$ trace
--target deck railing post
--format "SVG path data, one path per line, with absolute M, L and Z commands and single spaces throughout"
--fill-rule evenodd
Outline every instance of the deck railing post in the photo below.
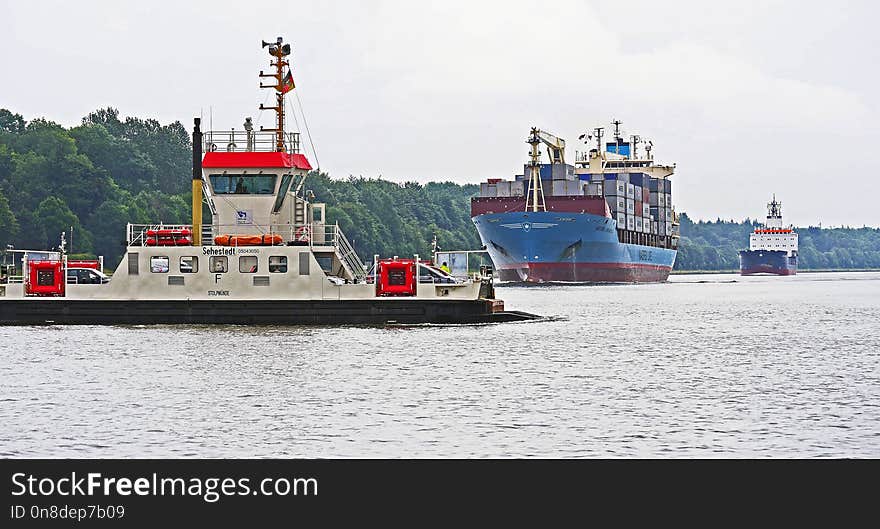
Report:
M 419 292 L 420 275 L 419 266 L 419 255 L 414 253 L 415 267 L 415 284 L 414 293 L 415 297 L 417 297 Z

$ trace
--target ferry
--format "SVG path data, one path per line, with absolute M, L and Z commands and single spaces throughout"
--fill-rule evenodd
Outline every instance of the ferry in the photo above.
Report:
M 782 205 L 773 194 L 772 202 L 767 204 L 768 212 L 765 224 L 755 229 L 750 236 L 749 250 L 739 251 L 741 275 L 796 275 L 798 263 L 798 235 L 791 226 L 784 226 L 782 218 Z
M 274 127 L 255 130 L 251 118 L 245 120 L 244 130 L 201 131 L 200 119 L 195 117 L 192 135 L 192 217 L 190 225 L 127 224 L 124 256 L 110 278 L 88 264 L 67 259 L 63 240 L 58 252 L 18 251 L 21 273 L 0 288 L 0 325 L 67 324 L 454 324 L 520 321 L 538 318 L 530 313 L 504 310 L 504 301 L 495 298 L 490 267 L 465 277 L 454 277 L 419 256 L 382 258 L 374 256 L 370 267 L 366 267 L 338 225 L 327 220 L 325 204 L 316 202 L 303 185 L 312 166 L 300 149 L 299 133 L 285 131 L 284 95 L 292 88 L 289 60 L 291 46 L 281 39 L 262 43 L 271 57 L 272 72 L 259 74 L 275 81 L 259 87 L 274 90 L 275 106 L 259 108 L 275 111 Z M 202 213 L 205 202 L 211 213 L 211 223 L 202 224 Z

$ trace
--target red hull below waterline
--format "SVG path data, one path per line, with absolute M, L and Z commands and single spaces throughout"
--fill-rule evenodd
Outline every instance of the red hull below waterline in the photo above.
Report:
M 507 265 L 499 270 L 499 276 L 502 281 L 533 282 L 585 282 L 608 283 L 639 283 L 662 282 L 666 281 L 671 271 L 671 267 L 652 265 L 613 263 L 572 263 L 524 263 L 517 265 Z
M 776 275 L 783 276 L 796 275 L 797 271 L 796 269 L 786 268 L 779 268 L 761 267 L 759 268 L 742 269 L 740 273 L 743 275 Z

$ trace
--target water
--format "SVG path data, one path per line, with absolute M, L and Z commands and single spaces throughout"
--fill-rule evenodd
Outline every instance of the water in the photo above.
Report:
M 458 327 L 428 326 L 373 328 L 230 327 L 78 327 L 0 328 L 3 359 L 0 369 L 0 456 L 11 457 L 672 457 L 880 457 L 880 273 L 817 273 L 785 278 L 724 275 L 673 276 L 668 284 L 604 286 L 569 285 L 498 288 L 508 307 L 552 316 L 550 321 Z

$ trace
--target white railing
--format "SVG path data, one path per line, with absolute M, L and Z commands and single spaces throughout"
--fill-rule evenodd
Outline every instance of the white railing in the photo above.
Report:
M 346 266 L 355 279 L 365 280 L 366 276 L 365 267 L 357 254 L 340 228 L 337 224 L 332 226 L 333 232 L 332 244 L 336 248 L 341 260 Z
M 237 131 L 233 129 L 228 131 L 206 131 L 203 135 L 203 152 L 273 152 L 277 150 L 277 133 L 268 131 L 251 131 L 241 130 Z M 290 132 L 282 134 L 287 153 L 300 153 L 300 138 L 299 133 Z
M 129 223 L 127 226 L 127 237 L 126 235 L 127 246 L 146 246 L 148 237 L 147 232 L 151 230 L 190 230 L 193 225 L 169 224 L 133 224 Z
M 202 225 L 202 245 L 215 245 L 215 237 L 223 235 L 234 235 L 279 236 L 280 240 L 278 245 L 306 245 L 311 248 L 320 247 L 332 247 L 353 278 L 363 280 L 366 276 L 365 267 L 357 254 L 338 224 L 328 225 L 321 223 L 305 223 L 301 224 L 280 224 L 260 225 L 254 224 L 212 225 L 208 224 Z M 127 246 L 147 246 L 148 230 L 191 230 L 192 225 L 170 224 L 127 224 Z

